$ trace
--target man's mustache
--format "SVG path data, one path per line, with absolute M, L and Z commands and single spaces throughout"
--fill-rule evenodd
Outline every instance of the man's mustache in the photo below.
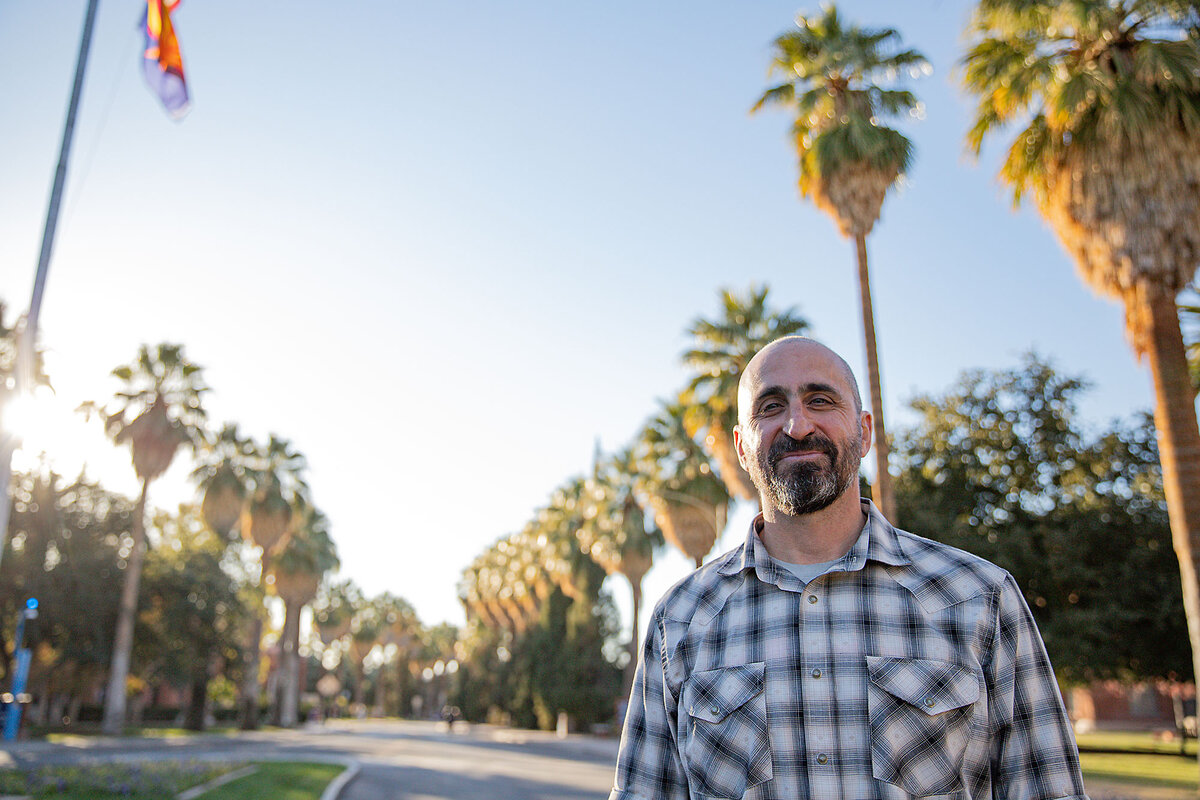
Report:
M 836 462 L 838 452 L 835 444 L 828 438 L 815 432 L 807 435 L 801 440 L 797 440 L 783 433 L 773 442 L 768 452 L 768 460 L 772 465 L 776 465 L 780 459 L 788 455 L 818 452 L 826 454 L 832 462 Z

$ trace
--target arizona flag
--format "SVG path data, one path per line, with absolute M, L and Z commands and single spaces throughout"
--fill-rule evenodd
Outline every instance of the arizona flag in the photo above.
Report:
M 171 11 L 178 6 L 180 0 L 148 0 L 145 21 L 144 73 L 149 86 L 158 96 L 166 109 L 174 118 L 181 118 L 189 109 L 189 99 L 185 79 L 181 53 L 170 17 Z

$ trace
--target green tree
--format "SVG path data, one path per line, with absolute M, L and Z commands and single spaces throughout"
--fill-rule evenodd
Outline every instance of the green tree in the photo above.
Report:
M 827 4 L 821 16 L 797 16 L 797 28 L 775 38 L 771 73 L 784 81 L 767 89 L 751 110 L 756 111 L 768 105 L 782 105 L 795 115 L 792 133 L 799 164 L 799 191 L 835 219 L 841 234 L 855 241 L 876 457 L 875 501 L 884 515 L 895 523 L 896 512 L 888 464 L 888 446 L 870 286 L 866 238 L 879 218 L 886 193 L 911 166 L 913 145 L 901 132 L 882 123 L 905 114 L 919 115 L 921 106 L 914 94 L 901 88 L 886 88 L 902 71 L 915 74 L 928 69 L 928 62 L 918 51 L 901 48 L 899 32 L 892 28 L 866 29 L 853 25 L 845 26 L 834 4 Z
M 977 155 L 987 137 L 1010 124 L 1020 126 L 1001 168 L 1000 179 L 1011 187 L 1016 204 L 1028 193 L 1075 262 L 1084 281 L 1099 292 L 1119 299 L 1124 305 L 1127 331 L 1137 357 L 1148 357 L 1156 393 L 1155 421 L 1175 553 L 1178 557 L 1194 664 L 1200 665 L 1200 588 L 1196 561 L 1200 556 L 1200 436 L 1175 297 L 1193 279 L 1200 256 L 1200 138 L 1200 41 L 1194 2 L 1092 0 L 1064 3 L 1047 0 L 985 0 L 977 6 L 969 31 L 970 46 L 964 60 L 964 84 L 979 100 L 967 143 Z
M 180 448 L 186 446 L 195 449 L 203 439 L 204 410 L 201 397 L 207 389 L 202 380 L 200 367 L 187 360 L 180 345 L 160 344 L 153 348 L 143 345 L 132 363 L 115 368 L 111 373 L 123 384 L 111 409 L 103 409 L 93 403 L 84 404 L 84 409 L 103 418 L 106 432 L 115 444 L 129 446 L 135 471 L 141 485 L 133 520 L 133 541 L 124 575 L 102 726 L 105 734 L 118 735 L 124 723 L 126 702 L 126 680 L 129 673 L 141 571 L 146 549 L 145 515 L 149 485 L 166 472 Z
M 916 530 L 989 559 L 1011 571 L 1026 595 L 1061 678 L 1075 683 L 1095 679 L 1187 679 L 1191 673 L 1180 587 L 1170 548 L 1170 533 L 1152 429 L 1148 418 L 1090 435 L 1077 420 L 1077 401 L 1087 387 L 1081 379 L 1060 375 L 1036 355 L 1027 355 L 1019 367 L 994 372 L 968 371 L 943 395 L 917 397 L 912 403 L 920 422 L 897 438 L 896 454 L 902 467 L 897 489 L 902 511 Z
M 270 562 L 275 592 L 285 604 L 285 618 L 281 641 L 282 651 L 279 690 L 279 724 L 283 727 L 293 727 L 298 723 L 299 679 L 300 616 L 302 608 L 314 599 L 324 576 L 339 566 L 336 547 L 329 533 L 328 521 L 324 514 L 315 508 L 309 507 L 302 510 L 302 519 L 290 534 L 284 547 Z
M 737 423 L 737 402 L 738 386 L 742 372 L 756 353 L 777 338 L 806 332 L 810 326 L 794 307 L 775 312 L 767 303 L 769 289 L 765 286 L 750 288 L 744 296 L 728 290 L 721 291 L 722 316 L 712 319 L 697 317 L 687 331 L 693 338 L 693 347 L 684 354 L 683 361 L 695 374 L 682 396 L 690 434 L 703 436 L 703 442 L 719 470 L 729 495 L 750 501 L 758 501 L 758 493 L 748 474 L 740 465 L 731 432 Z
M 28 597 L 40 600 L 36 630 L 25 639 L 35 654 L 29 685 L 40 697 L 52 697 L 63 712 L 51 716 L 77 718 L 80 706 L 103 677 L 109 664 L 120 594 L 121 576 L 132 541 L 133 502 L 82 478 L 69 482 L 47 469 L 14 476 L 10 534 L 0 572 L 0 618 L 6 622 L 2 633 L 10 642 L 16 620 Z M 50 716 L 50 702 L 40 706 Z M 3 647 L 6 664 L 10 653 Z M 6 665 L 5 678 L 12 676 Z
M 140 595 L 139 632 L 135 645 L 144 674 L 190 687 L 190 699 L 185 718 L 185 728 L 203 731 L 209 684 L 217 670 L 240 661 L 239 637 L 246 610 L 242 604 L 236 579 L 223 567 L 228 541 L 210 531 L 197 508 L 182 505 L 177 514 L 155 513 L 153 525 L 162 543 L 147 554 L 144 582 Z

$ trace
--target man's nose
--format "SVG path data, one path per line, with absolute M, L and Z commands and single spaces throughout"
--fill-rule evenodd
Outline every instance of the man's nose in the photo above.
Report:
M 809 434 L 814 428 L 812 421 L 807 414 L 802 405 L 795 407 L 790 411 L 784 427 L 784 432 L 794 440 L 799 441 Z

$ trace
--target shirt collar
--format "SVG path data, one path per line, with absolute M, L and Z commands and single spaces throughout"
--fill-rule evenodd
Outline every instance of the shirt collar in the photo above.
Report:
M 845 571 L 860 570 L 868 560 L 896 566 L 906 565 L 912 563 L 901 547 L 896 530 L 883 516 L 869 499 L 862 497 L 862 507 L 868 518 L 858 538 L 847 553 Z M 775 570 L 759 534 L 762 518 L 761 513 L 751 522 L 744 545 L 736 551 L 717 569 L 721 575 L 732 575 L 748 569 Z

